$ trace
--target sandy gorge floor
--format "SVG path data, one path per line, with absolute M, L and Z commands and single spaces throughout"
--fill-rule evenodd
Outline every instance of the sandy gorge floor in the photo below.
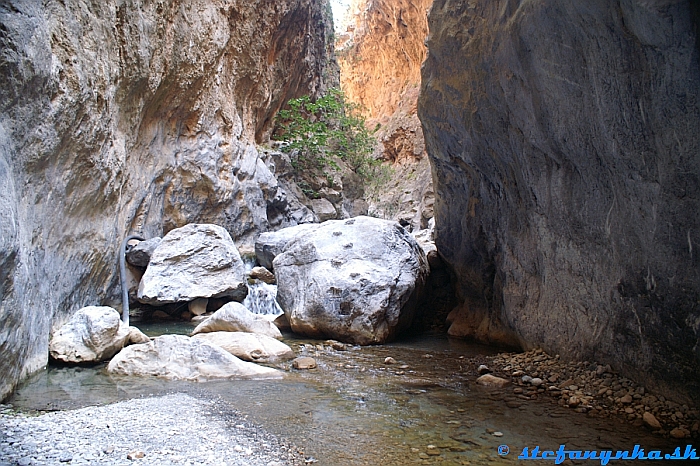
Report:
M 212 422 L 223 422 L 223 430 L 236 432 L 237 418 L 269 436 L 266 449 L 286 448 L 271 461 L 314 463 L 326 465 L 483 464 L 514 464 L 523 448 L 540 446 L 542 450 L 557 450 L 562 443 L 572 450 L 632 450 L 635 445 L 668 453 L 691 442 L 665 439 L 620 420 L 593 418 L 559 406 L 547 395 L 534 400 L 514 402 L 512 386 L 501 390 L 487 389 L 475 385 L 477 363 L 498 350 L 434 336 L 424 336 L 383 346 L 352 347 L 340 352 L 323 343 L 287 337 L 285 341 L 298 353 L 316 358 L 318 369 L 306 371 L 291 370 L 288 362 L 279 366 L 288 372 L 284 379 L 267 381 L 245 380 L 225 380 L 202 383 L 167 382 L 156 379 L 110 378 L 102 368 L 50 368 L 29 380 L 10 401 L 17 410 L 67 410 L 167 394 L 184 394 L 196 400 L 207 400 L 226 409 L 207 411 L 214 417 Z M 180 324 L 160 324 L 142 329 L 151 334 L 188 331 Z M 223 459 L 195 451 L 194 458 L 208 464 L 220 464 Z M 171 464 L 187 464 L 187 456 L 180 453 Z M 508 445 L 510 453 L 505 456 L 498 455 L 500 445 Z M 179 427 L 165 425 L 159 427 L 163 435 Z M 395 360 L 394 364 L 384 363 L 389 356 Z M 610 464 L 626 464 L 622 460 Z M 164 445 L 161 450 L 175 447 Z

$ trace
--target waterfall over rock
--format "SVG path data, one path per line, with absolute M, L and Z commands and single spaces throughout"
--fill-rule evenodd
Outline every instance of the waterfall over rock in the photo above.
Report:
M 260 280 L 248 285 L 248 294 L 242 304 L 252 312 L 256 314 L 275 316 L 282 314 L 283 312 L 277 301 L 277 285 L 268 284 Z

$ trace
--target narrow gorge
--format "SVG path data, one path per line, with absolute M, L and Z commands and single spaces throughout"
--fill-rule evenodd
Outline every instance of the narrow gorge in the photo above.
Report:
M 635 443 L 667 453 L 700 439 L 700 4 L 695 0 L 362 0 L 206 1 L 68 0 L 64 1 L 6 0 L 0 6 L 0 399 L 0 446 L 0 464 L 126 464 L 145 455 L 145 464 L 391 464 L 509 464 L 526 445 L 571 443 L 582 449 L 631 449 Z M 167 437 L 151 437 L 146 427 L 122 446 L 109 439 L 102 404 L 157 413 Z M 73 354 L 67 359 L 55 348 L 72 345 L 69 332 L 85 321 L 95 328 L 110 320 L 115 336 L 89 365 Z M 95 421 L 98 450 L 77 452 L 68 442 L 53 450 L 50 439 L 66 436 L 73 412 L 81 427 Z M 131 234 L 154 242 L 129 243 L 127 294 L 135 327 L 119 321 L 113 310 L 122 308 L 121 242 Z M 179 437 L 185 422 L 201 422 L 201 430 L 221 429 L 204 439 Z M 49 432 L 46 439 L 21 441 L 34 430 Z M 260 298 L 273 314 L 250 312 Z M 332 12 L 341 5 L 348 10 L 343 18 Z M 344 158 L 355 147 L 359 159 Z

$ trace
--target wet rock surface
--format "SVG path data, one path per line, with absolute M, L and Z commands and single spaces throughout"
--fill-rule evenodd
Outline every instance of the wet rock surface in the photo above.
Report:
M 119 312 L 110 307 L 90 306 L 78 310 L 65 325 L 60 328 L 54 335 L 49 345 L 49 353 L 51 358 L 62 363 L 73 364 L 95 363 L 109 359 L 121 350 L 131 337 L 131 328 L 122 322 Z
M 453 313 L 451 334 L 524 347 L 542 347 L 572 359 L 597 360 L 618 368 L 626 377 L 639 376 L 667 396 L 698 398 L 700 391 L 699 335 L 700 255 L 696 254 L 700 230 L 698 178 L 700 171 L 700 70 L 696 40 L 698 15 L 689 2 L 534 2 L 437 0 L 430 11 L 429 54 L 424 65 L 419 111 L 436 182 L 436 242 L 438 251 L 457 276 L 457 292 L 463 304 Z
M 188 464 L 258 466 L 304 464 L 304 458 L 293 446 L 283 442 L 247 420 L 221 399 L 205 396 L 196 397 L 178 393 L 163 396 L 129 400 L 105 406 L 89 407 L 76 410 L 43 414 L 39 416 L 16 413 L 0 405 L 0 458 L 10 464 L 39 464 L 55 466 L 66 464 L 125 466 L 136 463 L 154 465 Z
M 411 324 L 429 272 L 425 255 L 413 238 L 398 223 L 367 217 L 359 217 L 349 220 L 325 222 L 309 232 L 296 236 L 272 262 L 278 284 L 277 298 L 295 333 L 318 338 L 329 338 L 360 344 L 382 343 L 394 337 Z
M 249 291 L 246 284 L 245 267 L 238 250 L 228 232 L 220 226 L 207 224 L 190 224 L 171 231 L 163 238 L 155 249 L 139 285 L 138 298 L 142 303 L 156 305 L 171 303 L 192 301 L 198 298 L 227 298 L 242 301 Z

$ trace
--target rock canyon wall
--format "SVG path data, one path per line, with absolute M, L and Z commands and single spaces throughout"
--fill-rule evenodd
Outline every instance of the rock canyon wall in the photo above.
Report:
M 700 79 L 697 1 L 642 1 L 436 0 L 430 14 L 429 54 L 425 64 L 419 110 L 434 171 L 437 248 L 456 273 L 462 306 L 453 312 L 451 334 L 530 347 L 538 346 L 564 357 L 606 361 L 623 374 L 679 397 L 700 397 L 700 99 Z
M 355 0 L 351 6 L 351 20 L 346 32 L 340 35 L 336 43 L 341 74 L 341 85 L 348 98 L 362 107 L 367 118 L 367 128 L 374 130 L 379 143 L 376 155 L 384 160 L 393 168 L 391 178 L 370 200 L 370 212 L 381 217 L 399 220 L 415 229 L 426 228 L 428 220 L 433 217 L 432 208 L 434 200 L 430 170 L 422 130 L 416 108 L 420 83 L 420 67 L 426 56 L 425 40 L 428 33 L 427 12 L 433 0 Z
M 254 143 L 266 141 L 276 111 L 290 98 L 306 94 L 316 95 L 337 82 L 329 4 L 325 1 L 302 0 L 272 1 L 89 1 L 43 2 L 32 0 L 8 0 L 0 5 L 0 353 L 0 399 L 9 393 L 20 378 L 46 364 L 49 335 L 80 307 L 117 297 L 117 250 L 122 239 L 131 232 L 151 237 L 193 221 L 215 223 L 226 228 L 239 245 L 250 245 L 258 231 L 295 222 L 288 200 Z

